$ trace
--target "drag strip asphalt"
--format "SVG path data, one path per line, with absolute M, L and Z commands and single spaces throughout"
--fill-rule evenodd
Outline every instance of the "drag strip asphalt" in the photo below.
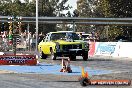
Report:
M 81 75 L 81 67 L 79 66 L 75 66 L 71 65 L 72 73 L 66 73 L 60 72 L 61 68 L 61 65 L 52 64 L 42 63 L 37 64 L 39 65 L 33 66 L 22 66 L 16 65 L 12 66 L 6 65 L 1 65 L 0 68 L 1 72 L 0 70 L 1 73 L 2 70 L 7 72 L 8 70 L 8 72 L 19 73 L 25 73 L 40 74 L 48 74 L 63 75 Z M 113 72 L 109 70 L 95 69 L 88 67 L 87 67 L 83 69 L 86 69 L 84 70 L 88 72 L 89 76 L 96 75 L 109 74 Z

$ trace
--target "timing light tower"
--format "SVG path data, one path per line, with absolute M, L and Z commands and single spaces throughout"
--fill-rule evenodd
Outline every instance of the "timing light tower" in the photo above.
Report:
M 12 45 L 13 49 L 14 55 L 16 55 L 16 44 L 17 46 L 16 41 L 17 37 L 18 37 L 21 30 L 21 17 L 17 17 L 17 19 L 14 15 L 14 17 L 7 18 L 10 20 L 9 23 L 9 43 L 14 44 Z

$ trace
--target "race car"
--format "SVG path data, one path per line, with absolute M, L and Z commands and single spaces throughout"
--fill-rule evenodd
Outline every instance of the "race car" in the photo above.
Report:
M 76 56 L 82 56 L 85 61 L 89 58 L 88 57 L 89 46 L 87 42 L 85 42 L 79 38 L 79 37 L 75 32 L 71 31 L 59 31 L 55 32 L 51 32 L 47 33 L 45 39 L 39 43 L 38 48 L 39 52 L 43 53 L 42 54 L 42 59 L 46 59 L 48 55 L 49 56 L 50 55 L 53 60 L 56 60 L 56 57 L 60 57 L 65 56 L 70 58 L 70 60 L 76 60 Z

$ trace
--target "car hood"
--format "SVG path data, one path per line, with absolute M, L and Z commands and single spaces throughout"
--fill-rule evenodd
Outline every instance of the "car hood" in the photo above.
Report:
M 70 44 L 80 44 L 82 42 L 78 41 L 69 41 L 61 40 L 57 40 L 53 42 L 58 42 L 58 43 L 63 45 Z
M 54 45 L 57 41 L 60 45 L 64 45 L 75 44 L 80 44 L 85 43 L 81 40 L 77 40 L 71 41 L 60 40 L 56 40 L 56 41 L 42 42 L 40 42 L 39 45 L 42 45 L 46 43 L 48 45 Z

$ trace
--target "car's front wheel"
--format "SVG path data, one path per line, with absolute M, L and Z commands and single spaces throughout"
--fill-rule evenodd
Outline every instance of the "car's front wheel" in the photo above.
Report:
M 47 57 L 47 55 L 43 53 L 43 50 L 42 52 L 42 57 L 41 55 L 42 58 L 40 59 L 46 59 Z

